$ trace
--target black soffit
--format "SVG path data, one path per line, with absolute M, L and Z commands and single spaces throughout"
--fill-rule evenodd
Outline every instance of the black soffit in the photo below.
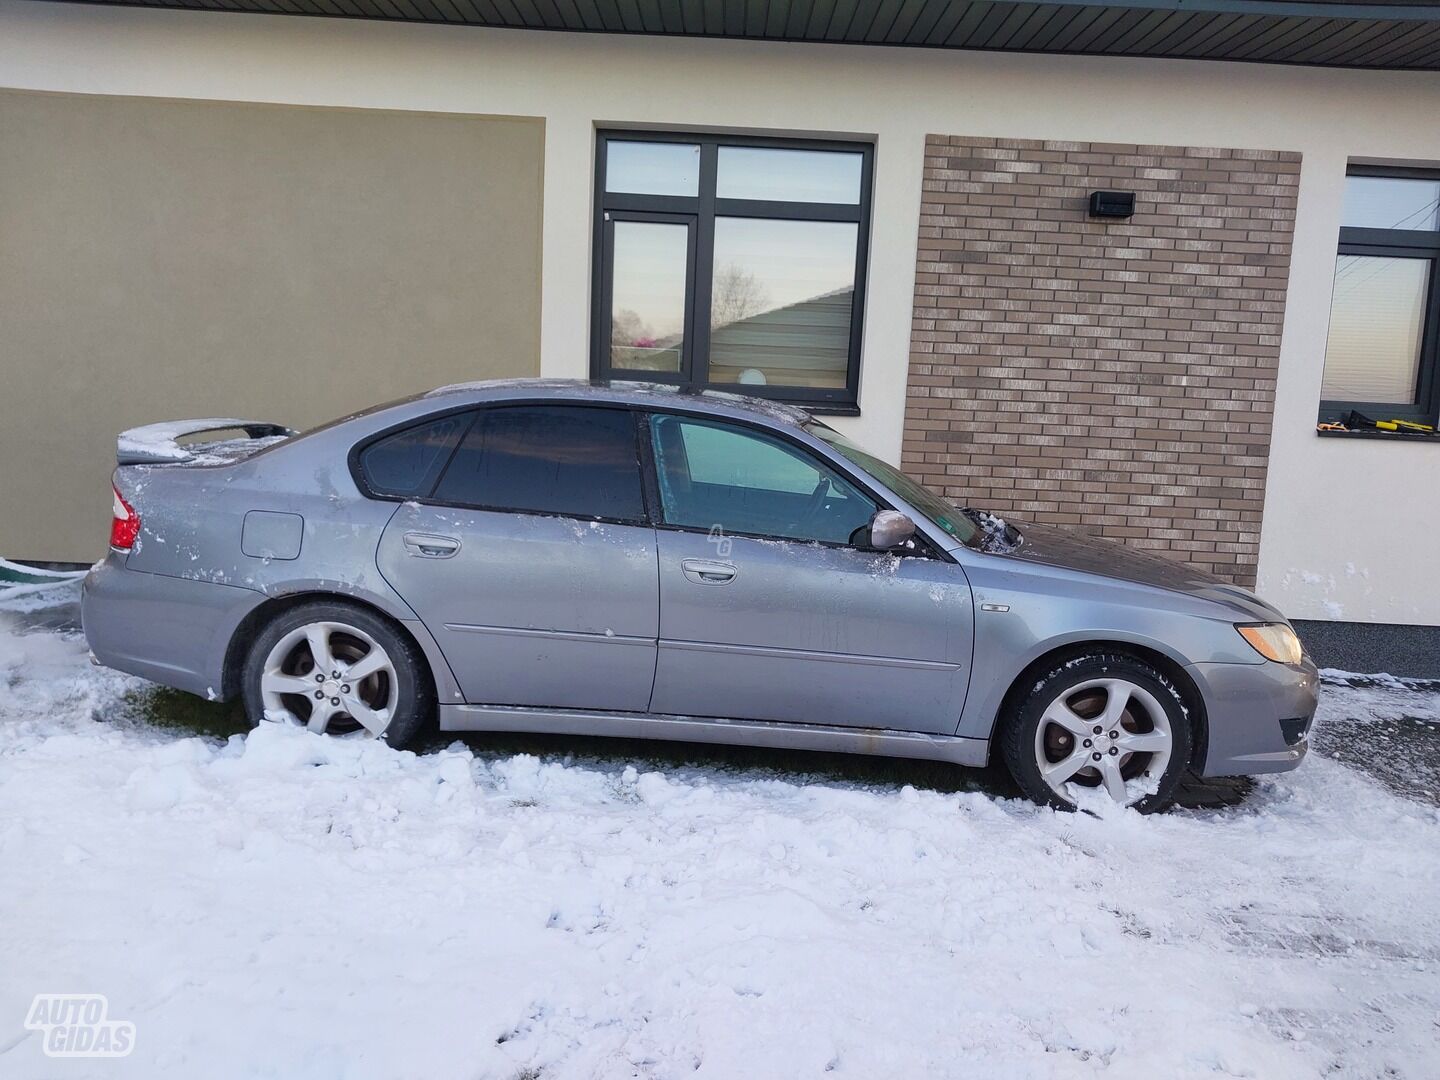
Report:
M 1268 2 L 1261 0 L 1129 0 L 1105 4 L 1076 0 L 1042 3 L 972 0 L 80 0 L 120 5 L 355 18 L 523 29 L 1049 53 L 1182 58 L 1382 69 L 1440 70 L 1440 2 L 1395 0 L 1387 4 L 1361 4 L 1335 0 Z

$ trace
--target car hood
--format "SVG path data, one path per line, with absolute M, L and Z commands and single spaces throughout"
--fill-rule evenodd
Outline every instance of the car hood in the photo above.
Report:
M 1280 612 L 1247 590 L 1183 563 L 1129 547 L 1085 532 L 1009 519 L 1021 534 L 1021 542 L 1006 553 L 1007 557 L 1058 567 L 1090 575 L 1178 592 L 1223 604 L 1235 611 L 1244 619 L 1254 621 L 1285 621 Z

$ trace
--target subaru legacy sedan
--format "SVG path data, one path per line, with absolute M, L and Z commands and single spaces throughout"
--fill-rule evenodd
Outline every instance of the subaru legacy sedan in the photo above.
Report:
M 947 501 L 804 412 L 769 401 L 648 385 L 539 381 L 451 386 L 297 434 L 279 426 L 225 418 L 157 424 L 120 435 L 109 555 L 84 582 L 83 623 L 96 662 L 216 700 L 242 698 L 250 718 L 405 746 L 432 717 L 443 731 L 535 731 L 728 743 L 925 758 L 978 767 L 998 753 L 1028 797 L 1061 809 L 1107 798 L 1148 811 L 1166 805 L 1187 769 L 1204 776 L 1288 771 L 1302 761 L 1317 700 L 1317 672 L 1284 616 L 1249 592 L 1183 565 L 1077 532 L 1010 520 Z

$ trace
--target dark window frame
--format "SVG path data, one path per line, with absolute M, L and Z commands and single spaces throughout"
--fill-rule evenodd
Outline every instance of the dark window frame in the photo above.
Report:
M 838 454 L 821 453 L 802 439 L 743 417 L 723 416 L 701 409 L 688 409 L 682 404 L 666 407 L 621 401 L 558 399 L 550 396 L 524 397 L 496 401 L 474 402 L 442 409 L 390 425 L 355 442 L 347 453 L 347 466 L 362 496 L 372 500 L 484 512 L 511 513 L 652 528 L 661 531 L 703 533 L 707 530 L 663 522 L 658 479 L 651 440 L 650 417 L 662 415 L 684 416 L 724 424 L 770 436 L 816 459 L 883 509 L 897 509 L 893 500 L 879 491 L 870 477 Z M 645 515 L 644 521 L 581 517 L 524 509 L 483 507 L 436 501 L 432 496 L 438 477 L 425 495 L 398 496 L 370 489 L 360 465 L 360 457 L 368 447 L 395 434 L 457 414 L 473 414 L 472 423 L 486 410 L 501 408 L 560 404 L 580 408 L 604 408 L 627 411 L 633 415 Z M 915 551 L 891 553 L 904 557 L 955 563 L 956 559 L 917 530 Z M 812 543 L 822 547 L 865 552 L 853 545 L 827 542 L 790 540 L 786 543 Z M 761 540 L 784 539 L 760 534 L 733 532 L 733 536 Z M 460 445 L 458 441 L 447 458 L 446 467 Z
M 820 414 L 857 414 L 873 195 L 874 144 L 870 142 L 614 129 L 597 131 L 594 189 L 592 257 L 591 371 L 597 379 L 637 379 L 695 389 L 714 389 L 800 404 Z M 708 378 L 715 221 L 716 216 L 855 223 L 857 230 L 854 284 L 845 386 L 841 389 L 711 383 Z M 662 220 L 689 224 L 691 230 L 686 309 L 687 331 L 680 373 L 650 372 L 613 368 L 610 359 L 613 220 Z M 861 154 L 860 200 L 855 205 L 719 198 L 715 195 L 719 150 L 723 146 L 830 151 Z M 699 186 L 697 196 L 642 195 L 606 192 L 605 181 L 609 141 L 677 143 L 700 146 Z
M 364 496 L 378 500 L 400 502 L 420 498 L 420 490 L 404 493 L 375 485 L 365 463 L 365 458 L 373 448 L 396 437 L 426 428 L 452 417 L 461 417 L 459 425 L 442 457 L 437 458 L 428 468 L 429 480 L 423 491 L 426 496 L 434 490 L 449 464 L 456 450 L 468 434 L 476 419 L 477 410 L 473 407 L 445 410 L 429 414 L 422 419 L 393 426 L 365 439 L 353 447 L 348 456 L 348 464 L 354 481 Z
M 625 403 L 599 401 L 587 402 L 549 398 L 537 398 L 475 403 L 437 411 L 424 417 L 398 424 L 367 437 L 354 445 L 347 456 L 352 477 L 363 495 L 371 500 L 401 503 L 412 502 L 425 506 L 489 513 L 515 514 L 638 527 L 652 527 L 655 515 L 647 473 L 650 466 L 642 447 L 642 433 L 636 408 Z M 466 438 L 487 413 L 509 408 L 533 408 L 538 407 L 593 408 L 630 414 L 636 464 L 640 483 L 641 517 L 635 519 L 588 515 L 437 499 L 435 493 Z M 425 492 L 402 496 L 374 489 L 370 484 L 362 466 L 362 456 L 371 446 L 398 433 L 423 426 L 453 414 L 472 414 L 470 418 Z
M 817 452 L 815 447 L 781 429 L 774 429 L 741 417 L 727 416 L 678 406 L 663 408 L 641 405 L 636 408 L 652 527 L 659 531 L 679 532 L 700 535 L 708 534 L 708 529 L 665 522 L 663 514 L 657 464 L 652 439 L 652 418 L 666 416 L 685 417 L 733 427 L 775 439 L 816 460 L 821 466 L 838 475 L 882 510 L 896 510 L 895 502 L 876 488 L 874 480 L 838 454 Z M 812 544 L 819 547 L 875 554 L 852 544 L 818 540 L 801 541 L 767 534 L 732 531 L 726 535 L 738 538 L 797 544 Z M 889 553 L 902 557 L 947 562 L 957 561 L 948 551 L 934 544 L 917 529 L 915 550 Z
M 1435 426 L 1440 415 L 1440 231 L 1360 228 L 1341 226 L 1336 257 L 1348 255 L 1428 259 L 1430 264 L 1427 286 L 1426 310 L 1423 316 L 1419 361 L 1413 403 L 1405 404 L 1321 398 L 1318 418 L 1323 422 L 1336 422 L 1353 409 L 1375 420 L 1402 419 Z M 1411 168 L 1350 165 L 1345 176 L 1430 180 L 1440 180 L 1440 169 Z M 1333 319 L 1334 301 L 1332 292 L 1331 315 Z
M 670 521 L 666 518 L 663 493 L 659 481 L 659 462 L 656 450 L 656 421 L 667 416 L 719 429 L 735 429 L 788 449 L 818 473 L 839 480 L 872 506 L 871 517 L 879 511 L 894 508 L 827 458 L 816 454 L 812 448 L 783 437 L 778 433 L 760 427 L 736 425 L 729 417 L 690 415 L 662 410 L 650 411 L 643 427 L 646 437 L 647 467 L 655 488 L 655 505 L 653 517 L 655 527 L 677 532 L 708 533 L 711 528 Z M 726 536 L 796 544 L 813 544 L 824 547 L 873 553 L 855 544 L 809 537 L 786 536 L 776 533 L 758 533 L 735 529 L 725 529 Z

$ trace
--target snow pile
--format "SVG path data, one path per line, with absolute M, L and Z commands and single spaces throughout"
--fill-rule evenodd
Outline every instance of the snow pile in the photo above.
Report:
M 976 793 L 952 794 L 708 766 L 658 767 L 643 760 L 486 755 L 484 738 L 419 757 L 370 742 L 325 739 L 274 724 L 227 743 L 170 736 L 125 719 L 120 696 L 137 682 L 88 667 L 77 637 L 23 630 L 20 615 L 0 616 L 0 898 L 0 1076 L 499 1077 L 987 1077 L 1430 1077 L 1440 1073 L 1433 1021 L 1440 1004 L 1440 815 L 1325 757 L 1259 788 L 1242 808 L 1214 813 L 1062 815 Z M 107 1062 L 51 1062 L 22 1025 L 34 993 L 59 990 L 108 994 L 110 1017 L 136 1023 L 134 1054 Z M 1368 691 L 1342 688 L 1327 706 L 1355 716 Z

